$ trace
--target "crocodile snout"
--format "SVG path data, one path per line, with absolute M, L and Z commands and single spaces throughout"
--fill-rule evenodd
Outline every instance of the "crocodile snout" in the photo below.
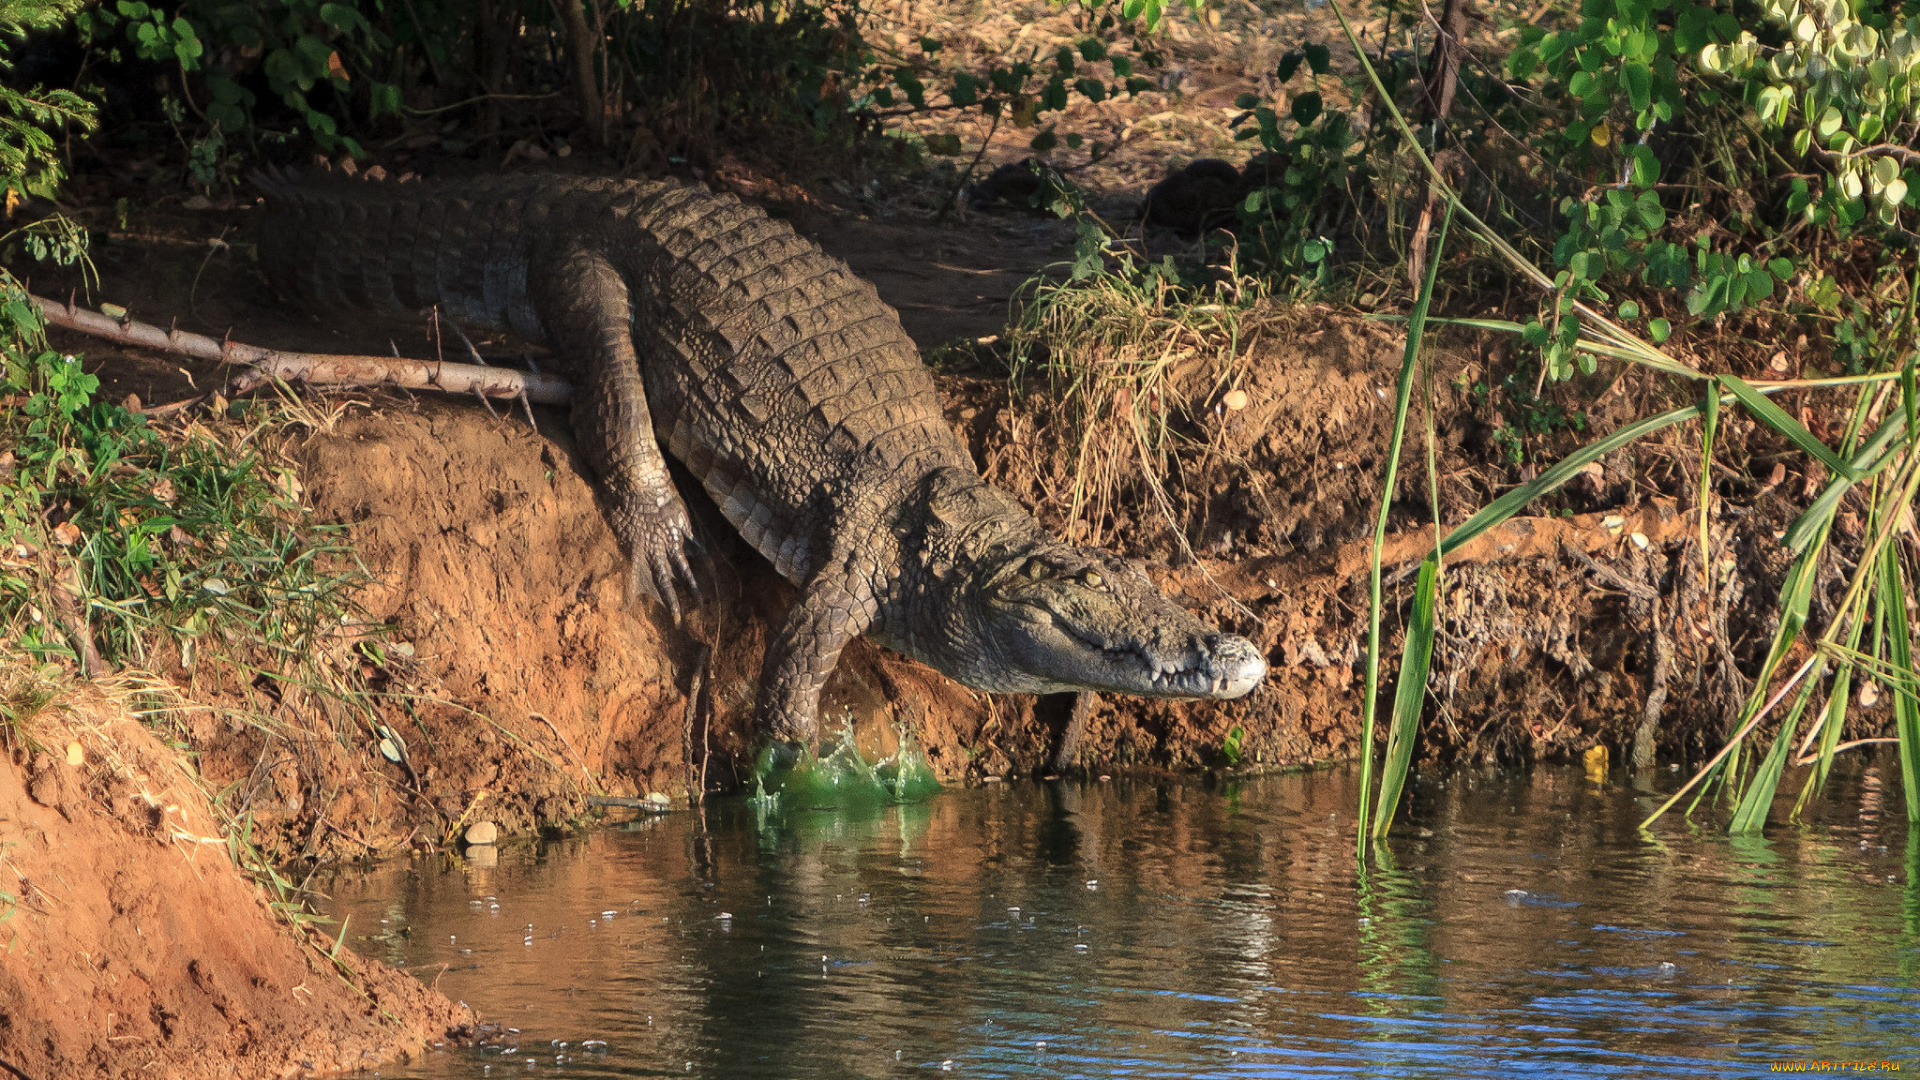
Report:
M 1208 696 L 1220 699 L 1233 699 L 1241 697 L 1252 691 L 1263 679 L 1267 671 L 1267 664 L 1259 649 L 1246 638 L 1223 634 L 1210 637 L 1205 642 L 1210 688 Z

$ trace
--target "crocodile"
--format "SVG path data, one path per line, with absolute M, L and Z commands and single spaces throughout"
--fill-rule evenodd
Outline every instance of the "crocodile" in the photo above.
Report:
M 731 524 L 799 591 L 766 651 L 755 724 L 787 750 L 818 745 L 819 696 L 845 645 L 862 634 L 974 688 L 997 692 L 1107 691 L 1161 698 L 1233 699 L 1251 692 L 1268 665 L 1253 642 L 1211 628 L 1164 595 L 1136 565 L 1106 551 L 1059 542 L 1010 496 L 985 481 L 950 425 L 917 349 L 873 286 L 784 223 L 733 197 L 681 182 L 516 175 L 436 182 L 276 176 L 259 179 L 269 207 L 259 252 L 269 279 L 283 296 L 330 309 L 439 310 L 460 323 L 508 330 L 546 345 L 579 381 L 571 412 L 580 449 L 605 490 L 608 519 L 630 558 L 629 603 L 649 592 L 680 619 L 679 589 L 700 596 L 688 549 L 698 546 L 661 446 L 696 479 Z

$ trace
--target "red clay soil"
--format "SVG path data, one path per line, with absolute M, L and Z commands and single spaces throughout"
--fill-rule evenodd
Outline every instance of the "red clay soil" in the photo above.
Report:
M 143 725 L 98 703 L 32 729 L 37 751 L 15 736 L 0 766 L 0 1072 L 31 1079 L 281 1077 L 364 1068 L 416 1053 L 472 1022 L 471 1014 L 409 976 L 339 949 L 340 969 L 330 963 L 317 933 L 308 941 L 272 912 L 262 891 L 235 869 L 203 796 L 182 776 L 180 758 Z

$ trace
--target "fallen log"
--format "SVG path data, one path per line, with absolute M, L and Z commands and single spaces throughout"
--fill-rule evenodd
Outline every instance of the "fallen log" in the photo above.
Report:
M 573 388 L 564 380 L 549 375 L 517 369 L 392 357 L 285 352 L 147 324 L 64 303 L 28 296 L 48 323 L 128 346 L 146 348 L 252 368 L 264 376 L 319 385 L 358 387 L 388 386 L 548 404 L 564 404 L 571 400 Z

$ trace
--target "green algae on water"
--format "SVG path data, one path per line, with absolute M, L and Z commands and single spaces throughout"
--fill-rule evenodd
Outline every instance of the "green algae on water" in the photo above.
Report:
M 903 731 L 897 752 L 877 762 L 868 763 L 855 743 L 850 729 L 845 729 L 834 748 L 822 757 L 804 749 L 791 767 L 778 766 L 772 747 L 762 751 L 754 769 L 755 790 L 753 801 L 764 809 L 804 810 L 819 809 L 857 810 L 925 800 L 942 788 L 917 743 Z

